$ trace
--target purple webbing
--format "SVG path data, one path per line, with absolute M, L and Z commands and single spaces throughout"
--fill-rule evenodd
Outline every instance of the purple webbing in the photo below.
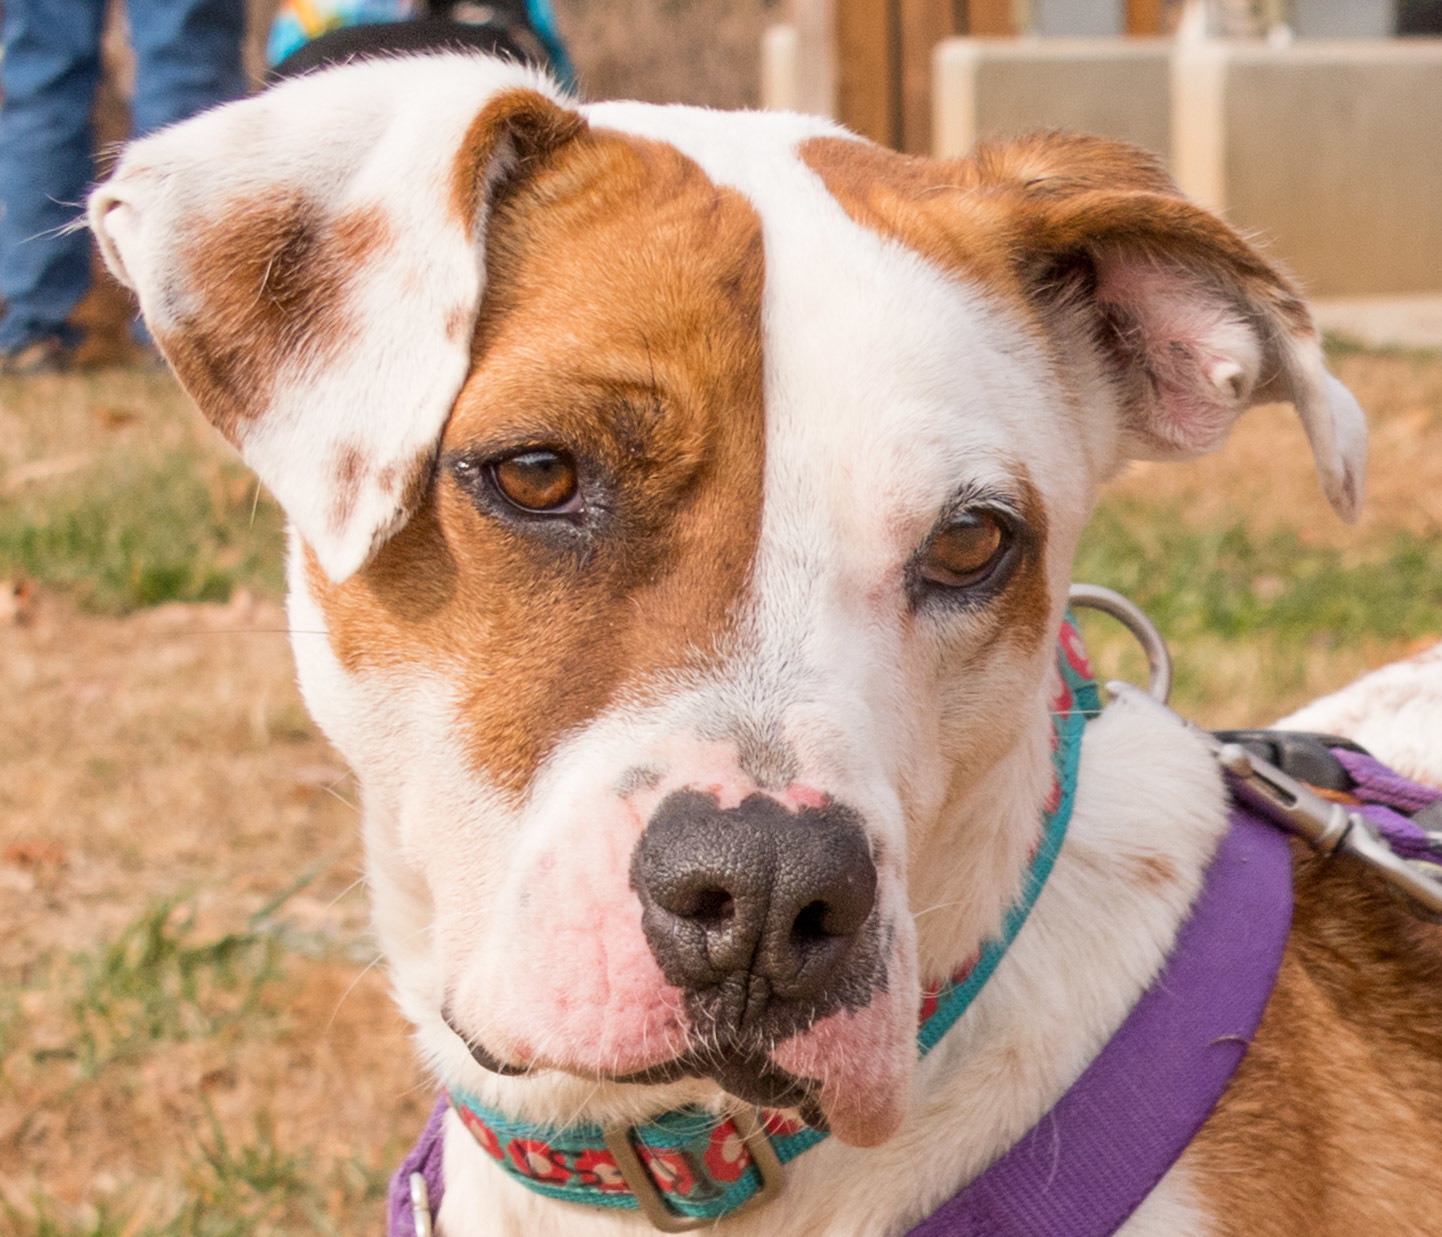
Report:
M 433 1110 L 417 1142 L 390 1180 L 388 1192 L 388 1237 L 417 1237 L 410 1191 L 410 1176 L 418 1171 L 427 1183 L 432 1219 L 437 1213 L 443 1196 L 443 1123 L 448 1104 L 443 1094 Z
M 1162 972 L 1129 1013 L 1121 1027 L 1048 1114 L 997 1161 L 912 1230 L 908 1237 L 1100 1237 L 1114 1233 L 1168 1171 L 1213 1109 L 1251 1041 L 1273 987 L 1289 930 L 1292 904 L 1290 854 L 1284 834 L 1262 816 L 1238 808 L 1210 866 L 1205 884 Z
M 1363 802 L 1362 813 L 1397 854 L 1406 859 L 1437 859 L 1440 850 L 1425 831 L 1404 814 L 1414 813 L 1442 799 L 1442 791 L 1419 784 L 1405 777 L 1368 755 L 1339 748 L 1333 751 L 1355 783 L 1353 793 Z

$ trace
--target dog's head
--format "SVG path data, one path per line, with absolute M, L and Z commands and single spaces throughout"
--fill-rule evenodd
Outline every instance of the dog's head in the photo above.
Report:
M 1348 518 L 1360 502 L 1364 431 L 1357 405 L 1324 371 L 1317 332 L 1291 285 L 1223 224 L 1181 198 L 1151 158 L 1116 142 L 1051 135 L 987 145 L 953 164 L 898 157 L 809 118 L 611 104 L 577 109 L 524 69 L 446 56 L 357 66 L 302 79 L 138 143 L 91 201 L 91 221 L 112 268 L 137 290 L 153 335 L 198 403 L 277 495 L 292 519 L 291 610 L 302 683 L 312 711 L 361 776 L 376 915 L 402 1002 L 447 1083 L 567 1116 L 725 1090 L 756 1102 L 797 1108 L 857 1145 L 886 1139 L 907 1105 L 921 983 L 945 976 L 995 927 L 1017 891 L 1050 781 L 1048 702 L 1072 552 L 1099 485 L 1131 458 L 1181 458 L 1214 448 L 1248 405 L 1290 399 L 1305 423 L 1327 497 Z

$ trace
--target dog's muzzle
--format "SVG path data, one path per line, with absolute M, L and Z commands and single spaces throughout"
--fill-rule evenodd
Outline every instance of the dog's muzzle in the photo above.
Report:
M 842 1005 L 864 1005 L 874 992 L 876 871 L 865 834 L 854 811 L 835 803 L 793 811 L 770 797 L 755 793 L 734 808 L 722 809 L 710 794 L 680 789 L 658 806 L 634 851 L 630 880 L 643 906 L 643 933 L 667 981 L 686 992 L 687 1011 L 694 1027 L 720 1048 L 774 1044 Z

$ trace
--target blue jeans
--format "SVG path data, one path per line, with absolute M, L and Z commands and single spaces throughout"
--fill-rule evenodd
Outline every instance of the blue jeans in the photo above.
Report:
M 0 353 L 13 352 L 38 339 L 53 335 L 74 342 L 66 321 L 90 285 L 90 240 L 87 232 L 59 233 L 79 215 L 92 174 L 91 114 L 100 73 L 100 41 L 105 0 L 4 0 L 0 70 L 0 292 L 6 307 L 0 322 Z M 245 17 L 244 0 L 128 0 L 127 7 L 136 61 L 136 88 L 132 108 L 132 134 L 138 136 L 246 92 L 241 56 Z

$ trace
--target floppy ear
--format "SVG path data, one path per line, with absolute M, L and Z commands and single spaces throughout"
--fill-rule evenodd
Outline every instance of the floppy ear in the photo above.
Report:
M 1153 156 L 1121 142 L 1052 133 L 1012 141 L 980 144 L 965 162 L 968 187 L 994 198 L 1027 294 L 1062 321 L 1080 325 L 1100 354 L 1122 401 L 1122 450 L 1132 458 L 1184 458 L 1218 447 L 1238 415 L 1254 404 L 1277 400 L 1292 401 L 1305 427 L 1323 490 L 1340 517 L 1355 520 L 1361 504 L 1366 452 L 1365 416 L 1347 389 L 1326 371 L 1319 333 L 1301 296 L 1289 279 L 1218 218 L 1182 197 Z
M 277 497 L 329 576 L 339 582 L 354 572 L 403 524 L 426 486 L 440 433 L 469 367 L 472 333 L 483 288 L 486 217 L 493 188 L 525 161 L 570 140 L 586 126 L 544 77 L 520 66 L 469 55 L 360 63 L 296 79 L 175 126 L 129 147 L 114 174 L 89 199 L 89 221 L 112 272 L 136 291 L 150 332 L 194 400 Z

